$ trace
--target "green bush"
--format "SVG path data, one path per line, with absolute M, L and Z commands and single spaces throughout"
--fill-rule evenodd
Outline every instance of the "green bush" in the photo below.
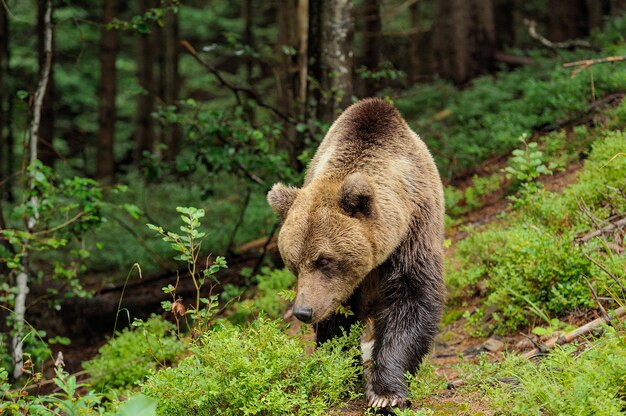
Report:
M 357 345 L 359 337 L 358 331 L 354 331 L 349 335 L 326 343 L 309 356 L 306 352 L 307 344 L 300 339 L 289 336 L 282 331 L 279 323 L 261 316 L 247 327 L 237 327 L 225 321 L 215 326 L 212 331 L 203 335 L 199 342 L 191 347 L 191 355 L 180 362 L 177 368 L 167 368 L 153 374 L 142 386 L 142 393 L 159 401 L 158 414 L 171 416 L 195 414 L 228 415 L 255 414 L 272 415 L 299 414 L 304 415 L 323 415 L 332 407 L 339 406 L 345 401 L 355 397 L 360 373 L 358 362 L 360 351 Z
M 572 236 L 568 234 L 560 236 L 553 235 L 548 230 L 527 224 L 516 224 L 503 229 L 497 227 L 475 235 L 459 243 L 458 254 L 463 257 L 465 262 L 460 271 L 453 272 L 449 278 L 454 292 L 468 284 L 474 284 L 484 276 L 489 276 L 483 282 L 489 294 L 484 304 L 495 306 L 501 316 L 495 315 L 509 330 L 528 323 L 528 309 L 536 316 L 542 318 L 551 314 L 560 314 L 579 306 L 592 306 L 593 302 L 589 295 L 587 287 L 581 275 L 591 276 L 591 263 L 581 255 L 580 249 L 572 243 Z
M 93 386 L 102 391 L 108 388 L 123 388 L 132 386 L 143 380 L 152 370 L 173 363 L 183 352 L 186 346 L 175 336 L 175 326 L 157 316 L 153 316 L 139 327 L 127 328 L 100 348 L 97 356 L 91 360 L 84 362 L 83 366 L 91 376 Z
M 609 416 L 623 414 L 626 404 L 626 333 L 607 326 L 605 336 L 593 342 L 588 349 L 578 354 L 579 347 L 575 345 L 559 347 L 552 351 L 537 364 L 517 356 L 509 356 L 504 362 L 494 363 L 485 362 L 465 376 L 470 389 L 474 386 L 481 390 L 488 399 L 496 414 L 511 415 L 549 415 Z M 509 380 L 506 384 L 499 380 Z
M 235 304 L 232 313 L 228 314 L 228 319 L 234 323 L 240 324 L 248 320 L 252 317 L 262 312 L 272 318 L 280 318 L 286 309 L 285 297 L 289 297 L 290 292 L 295 282 L 296 278 L 288 269 L 276 269 L 262 268 L 260 274 L 254 277 L 257 283 L 256 291 L 251 299 L 245 299 Z
M 493 156 L 506 154 L 516 147 L 518 137 L 577 117 L 584 113 L 592 100 L 592 89 L 588 73 L 584 72 L 571 79 L 569 70 L 561 67 L 562 62 L 590 58 L 589 51 L 563 52 L 559 60 L 535 54 L 536 64 L 511 71 L 484 76 L 473 80 L 471 86 L 460 91 L 445 83 L 415 85 L 410 91 L 403 91 L 403 97 L 396 100 L 396 104 L 412 126 L 424 139 L 433 153 L 442 176 L 450 178 L 473 168 Z M 626 65 L 599 65 L 593 67 L 593 78 L 596 97 L 624 91 L 626 87 Z M 604 50 L 595 57 L 624 54 L 623 35 L 610 37 L 607 32 L 603 42 Z M 617 34 L 626 18 L 608 25 Z
M 454 299 L 462 296 L 466 288 L 481 283 L 487 294 L 484 306 L 493 306 L 497 312 L 490 316 L 501 333 L 529 323 L 532 316 L 548 322 L 555 317 L 578 307 L 592 307 L 595 303 L 584 278 L 593 282 L 598 290 L 606 295 L 617 292 L 616 283 L 585 257 L 585 253 L 601 263 L 618 278 L 623 278 L 626 261 L 623 256 L 605 255 L 600 242 L 592 240 L 583 245 L 575 243 L 576 235 L 597 227 L 596 221 L 606 221 L 617 214 L 626 212 L 626 198 L 622 193 L 626 186 L 626 157 L 619 155 L 626 147 L 626 135 L 621 132 L 612 132 L 596 142 L 577 183 L 566 188 L 561 195 L 541 190 L 528 196 L 524 209 L 509 216 L 506 222 L 496 223 L 481 231 L 470 231 L 470 236 L 458 243 L 455 258 L 448 261 L 448 285 Z M 482 320 L 485 310 L 480 308 L 470 321 L 475 324 Z

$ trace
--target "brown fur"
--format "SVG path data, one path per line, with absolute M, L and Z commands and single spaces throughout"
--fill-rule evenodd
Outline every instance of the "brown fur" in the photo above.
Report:
M 444 292 L 442 280 L 443 232 L 443 192 L 438 172 L 426 146 L 409 127 L 395 108 L 381 99 L 367 99 L 350 106 L 332 125 L 310 165 L 302 189 L 290 188 L 278 183 L 268 194 L 268 201 L 284 221 L 278 240 L 279 249 L 286 265 L 299 277 L 295 305 L 310 307 L 313 313 L 312 323 L 318 323 L 318 341 L 328 322 L 337 322 L 335 311 L 340 304 L 353 302 L 359 319 L 375 322 L 374 366 L 368 377 L 368 398 L 379 404 L 403 403 L 407 393 L 399 372 L 413 370 L 429 346 L 440 318 Z M 404 346 L 402 342 L 417 342 L 417 346 Z M 394 346 L 388 342 L 401 342 Z

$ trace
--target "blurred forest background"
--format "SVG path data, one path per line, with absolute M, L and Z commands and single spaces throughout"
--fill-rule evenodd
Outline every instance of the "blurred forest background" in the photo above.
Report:
M 287 309 L 294 277 L 284 270 L 273 241 L 279 225 L 264 199 L 275 181 L 299 184 L 307 164 L 328 127 L 342 110 L 360 98 L 379 95 L 394 103 L 432 151 L 446 187 L 449 303 L 438 348 L 451 357 L 489 341 L 524 350 L 601 316 L 605 321 L 613 309 L 623 314 L 625 272 L 624 233 L 626 214 L 626 104 L 626 0 L 234 0 L 53 0 L 0 0 L 0 328 L 0 383 L 6 412 L 78 408 L 124 414 L 119 401 L 142 391 L 139 407 L 152 408 L 148 397 L 159 397 L 159 414 L 189 414 L 219 407 L 229 414 L 297 414 L 316 414 L 354 402 L 354 415 L 364 410 L 355 368 L 356 352 L 345 353 L 350 337 L 302 360 L 307 341 L 289 341 L 280 318 Z M 510 385 L 486 391 L 471 381 L 454 399 L 439 400 L 443 383 L 471 373 L 482 380 L 505 377 L 487 363 L 475 370 L 435 370 L 442 362 L 426 364 L 420 377 L 431 389 L 411 388 L 416 402 L 453 402 L 443 410 L 425 405 L 401 414 L 460 414 L 506 408 Z M 265 335 L 268 349 L 277 343 L 291 349 L 222 371 L 233 379 L 243 372 L 256 375 L 229 393 L 224 381 L 203 373 L 199 385 L 164 398 L 190 354 L 235 362 L 240 354 L 256 354 Z M 604 393 L 620 412 L 624 410 L 623 372 L 607 375 Z M 518 379 L 540 383 L 536 368 L 507 361 L 501 368 L 524 368 Z M 518 414 L 532 414 L 547 399 L 527 393 Z M 601 350 L 622 347 L 625 336 L 619 330 L 599 343 Z M 268 380 L 259 375 L 270 362 L 279 369 Z M 311 386 L 310 368 L 328 377 Z M 189 403 L 188 395 L 207 396 L 206 403 Z M 282 392 L 247 408 L 274 388 Z M 597 366 L 616 368 L 603 362 L 608 353 L 598 353 Z M 288 394 L 295 387 L 304 391 L 297 401 Z M 77 378 L 98 389 L 76 388 Z M 524 348 L 521 332 L 535 339 Z M 54 378 L 57 388 L 41 387 L 46 380 Z

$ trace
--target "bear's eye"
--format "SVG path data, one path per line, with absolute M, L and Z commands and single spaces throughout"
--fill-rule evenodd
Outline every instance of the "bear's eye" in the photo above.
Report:
M 330 260 L 322 257 L 322 258 L 317 259 L 315 262 L 315 266 L 318 268 L 325 268 L 329 266 L 330 264 Z

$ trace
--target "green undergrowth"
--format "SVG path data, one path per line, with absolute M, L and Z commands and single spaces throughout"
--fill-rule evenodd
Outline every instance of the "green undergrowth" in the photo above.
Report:
M 615 327 L 605 326 L 600 337 L 587 341 L 557 347 L 536 361 L 525 359 L 518 355 L 506 355 L 502 361 L 491 361 L 486 354 L 454 365 L 454 369 L 462 382 L 452 396 L 447 388 L 448 382 L 443 376 L 437 374 L 433 365 L 427 362 L 409 382 L 411 408 L 394 413 L 400 416 L 437 415 L 508 415 L 512 416 L 531 415 L 562 416 L 568 415 L 589 416 L 610 416 L 623 414 L 626 404 L 626 326 L 619 322 Z
M 619 328 L 605 327 L 605 334 L 587 345 L 568 345 L 556 348 L 536 363 L 522 358 L 516 355 L 511 355 L 501 362 L 490 362 L 482 359 L 479 364 L 462 364 L 460 372 L 465 383 L 460 392 L 478 391 L 496 413 L 504 415 L 549 415 L 610 416 L 623 414 L 626 404 L 626 335 L 623 324 Z
M 448 259 L 447 281 L 451 294 L 452 305 L 463 305 L 464 299 L 479 287 L 485 294 L 484 302 L 473 314 L 467 313 L 469 328 L 475 335 L 483 335 L 494 331 L 505 333 L 525 325 L 543 322 L 550 324 L 554 318 L 581 307 L 594 307 L 595 302 L 589 289 L 591 284 L 601 296 L 610 297 L 619 292 L 617 281 L 625 279 L 626 257 L 615 254 L 610 248 L 613 236 L 607 233 L 603 239 L 593 238 L 584 243 L 578 243 L 576 238 L 620 218 L 626 213 L 626 158 L 622 155 L 626 148 L 626 133 L 615 131 L 598 138 L 576 182 L 559 193 L 538 189 L 517 199 L 518 209 L 487 227 L 468 229 L 469 236 L 457 244 L 454 257 Z M 613 277 L 596 265 L 590 258 L 610 272 Z
M 197 172 L 187 177 L 178 178 L 173 175 L 166 176 L 157 183 L 147 182 L 141 176 L 130 174 L 122 180 L 128 184 L 128 191 L 123 194 L 112 195 L 111 203 L 120 205 L 131 203 L 136 205 L 140 210 L 133 216 L 110 212 L 105 213 L 106 221 L 84 243 L 93 250 L 90 268 L 91 272 L 109 274 L 109 270 L 127 270 L 135 263 L 141 264 L 144 274 L 148 275 L 162 272 L 160 265 L 171 270 L 176 270 L 176 263 L 171 259 L 168 246 L 161 241 L 152 238 L 153 233 L 143 225 L 148 222 L 158 224 L 169 229 L 175 227 L 177 218 L 174 207 L 179 206 L 192 206 L 203 208 L 211 219 L 211 225 L 202 246 L 212 253 L 225 253 L 232 237 L 233 247 L 268 235 L 275 223 L 275 218 L 266 202 L 264 190 L 253 186 L 242 223 L 237 225 L 241 216 L 241 210 L 246 200 L 246 183 L 236 177 L 225 174 L 210 176 L 200 166 Z
M 571 79 L 570 70 L 560 67 L 564 62 L 615 55 L 623 55 L 626 51 L 626 46 L 623 34 L 626 27 L 626 17 L 620 17 L 608 22 L 605 31 L 597 34 L 591 41 L 602 50 L 598 52 L 582 50 L 572 52 L 560 51 L 558 57 L 543 51 L 530 52 L 536 63 L 511 71 L 504 71 L 475 79 L 470 86 L 460 91 L 445 82 L 417 85 L 402 94 L 395 102 L 410 124 L 427 143 L 434 155 L 443 177 L 452 178 L 475 167 L 489 158 L 505 155 L 517 145 L 517 137 L 580 118 L 596 97 L 603 97 L 626 90 L 626 65 L 621 64 L 597 65 Z
M 154 373 L 142 386 L 142 393 L 158 400 L 158 414 L 170 416 L 196 414 L 229 415 L 251 414 L 280 415 L 288 414 L 317 415 L 327 414 L 330 409 L 358 396 L 360 391 L 359 375 L 361 371 L 358 361 L 360 351 L 358 347 L 359 331 L 327 343 L 310 354 L 306 354 L 311 345 L 299 338 L 287 335 L 279 323 L 262 316 L 249 325 L 240 327 L 222 321 L 190 348 L 190 356 L 182 360 L 176 368 L 168 368 Z
M 185 345 L 176 335 L 176 329 L 174 325 L 154 315 L 140 327 L 130 327 L 120 332 L 100 348 L 96 357 L 83 363 L 83 368 L 91 375 L 91 384 L 100 391 L 104 391 L 108 389 L 120 389 L 133 387 L 146 378 L 151 371 L 171 364 L 178 360 L 185 350 Z
M 285 311 L 286 307 L 286 300 L 292 299 L 293 295 L 293 288 L 296 278 L 288 269 L 272 269 L 265 267 L 261 271 L 254 279 L 256 283 L 253 293 L 250 297 L 234 303 L 228 312 L 228 318 L 232 323 L 240 324 L 249 320 L 257 316 L 262 313 L 271 318 L 280 318 Z

